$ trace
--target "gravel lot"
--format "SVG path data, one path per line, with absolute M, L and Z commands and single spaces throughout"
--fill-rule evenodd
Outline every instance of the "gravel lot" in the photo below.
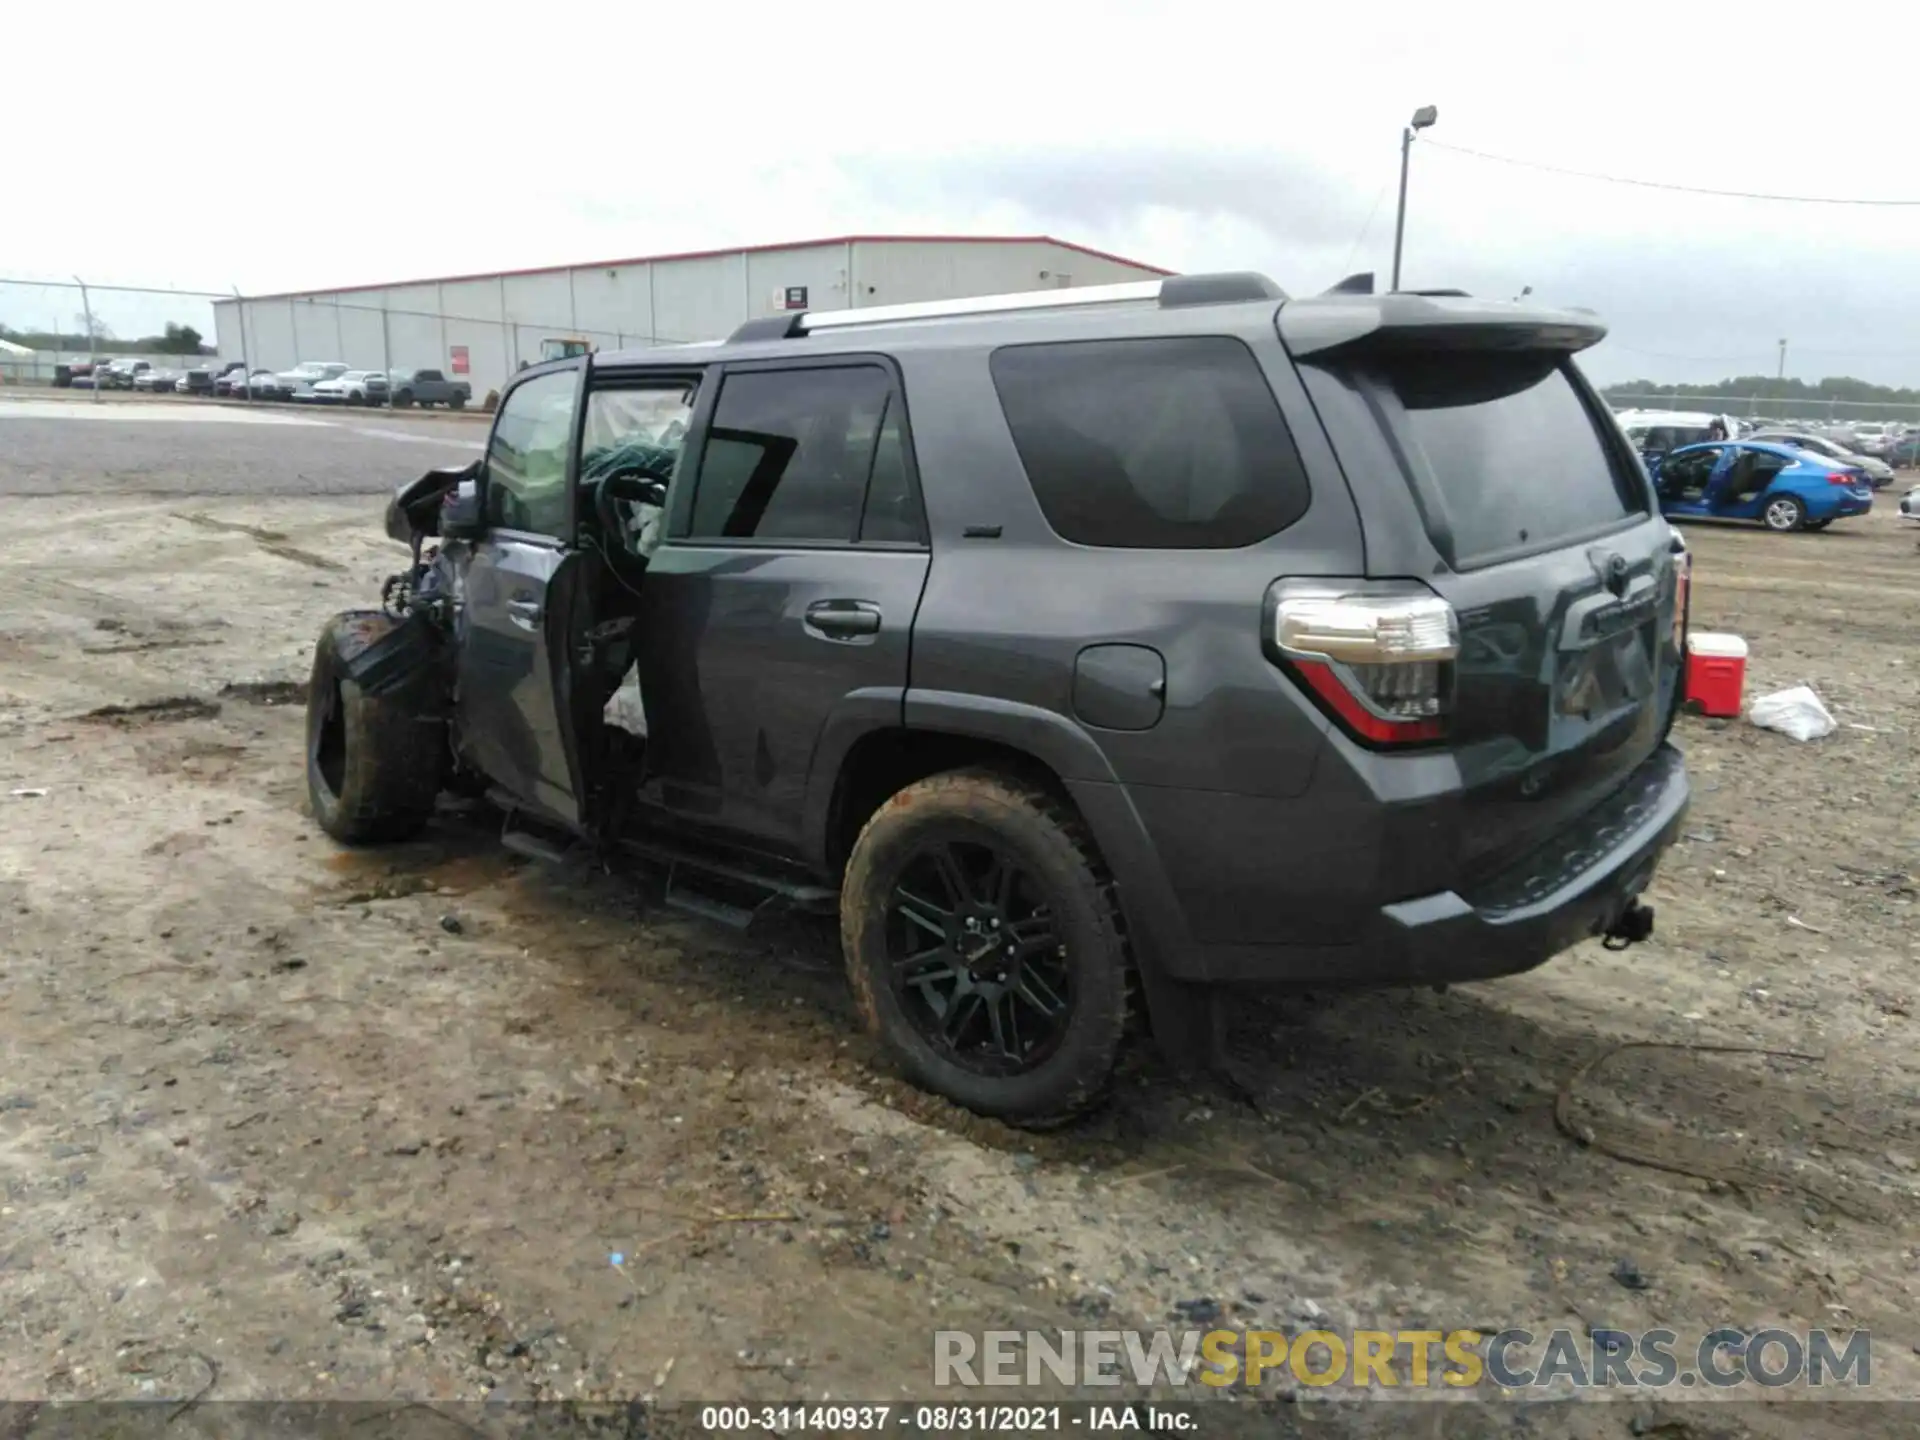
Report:
M 401 478 L 475 453 L 475 423 L 342 416 L 324 423 L 82 418 L 0 403 L 0 1036 L 0 1399 L 192 1395 L 216 1376 L 211 1398 L 926 1399 L 934 1329 L 1183 1326 L 1173 1306 L 1210 1300 L 1229 1325 L 1402 1327 L 1868 1327 L 1876 1394 L 1920 1399 L 1920 1060 L 1916 1060 L 1916 666 L 1908 665 L 1920 555 L 1890 510 L 1818 536 L 1695 527 L 1697 626 L 1739 630 L 1755 648 L 1749 692 L 1812 682 L 1844 728 L 1807 746 L 1733 722 L 1682 721 L 1699 795 L 1686 839 L 1658 878 L 1656 941 L 1619 955 L 1588 945 L 1523 978 L 1451 990 L 1248 1000 L 1233 1033 L 1257 1106 L 1136 1057 L 1111 1108 L 1073 1132 L 1036 1138 L 964 1115 L 892 1081 L 856 1032 L 829 925 L 796 922 L 738 937 L 658 909 L 648 878 L 532 866 L 498 850 L 484 815 L 449 816 L 424 841 L 384 853 L 342 853 L 305 817 L 297 687 L 322 618 L 370 599 L 400 553 L 377 532 L 381 497 Z M 1338 1405 L 1276 1383 L 1213 1407 L 1263 1434 L 1844 1435 L 1911 1433 L 1914 1410 L 1873 1404 L 1701 1405 L 1687 1395 L 1563 1406 L 1542 1395 L 1472 1408 Z M 1811 1060 L 1712 1051 L 1714 1044 L 1801 1052 Z

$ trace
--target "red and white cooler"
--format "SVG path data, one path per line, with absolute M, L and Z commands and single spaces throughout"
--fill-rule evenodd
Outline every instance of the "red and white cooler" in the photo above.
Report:
M 1742 637 L 1728 633 L 1696 632 L 1688 636 L 1684 699 L 1709 717 L 1737 718 L 1741 712 L 1748 652 L 1747 644 Z

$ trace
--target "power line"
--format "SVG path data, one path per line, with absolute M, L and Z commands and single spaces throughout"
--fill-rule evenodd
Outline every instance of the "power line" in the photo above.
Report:
M 1640 188 L 1717 197 L 1794 204 L 1890 208 L 1920 208 L 1920 198 L 1864 198 L 1809 196 L 1719 189 L 1584 171 L 1480 151 L 1423 137 L 1421 145 L 1501 164 L 1569 177 Z

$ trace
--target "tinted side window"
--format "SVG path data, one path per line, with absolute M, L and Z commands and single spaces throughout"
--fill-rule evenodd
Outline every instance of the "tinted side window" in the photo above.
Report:
M 909 465 L 903 407 L 897 395 L 889 398 L 874 444 L 872 468 L 860 533 L 862 542 L 895 543 L 924 543 L 926 539 L 924 517 Z
M 490 439 L 486 467 L 486 506 L 489 525 L 565 538 L 568 520 L 567 473 L 573 439 L 574 400 L 579 374 L 574 370 L 531 378 L 510 391 L 503 402 Z
M 1126 548 L 1232 548 L 1256 543 L 1293 523 L 1307 510 L 1310 489 L 1292 438 L 1252 353 L 1240 341 L 1224 337 L 1179 338 L 1045 344 L 1002 348 L 991 357 L 991 373 L 1023 464 L 1048 524 L 1065 539 L 1083 545 Z
M 735 373 L 724 378 L 702 454 L 689 529 L 690 538 L 775 539 L 852 543 L 856 538 L 875 452 L 875 438 L 892 385 L 888 374 L 874 365 Z

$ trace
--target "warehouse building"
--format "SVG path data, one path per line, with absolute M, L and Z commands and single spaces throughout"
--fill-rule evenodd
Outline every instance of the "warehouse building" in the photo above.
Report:
M 602 350 L 722 338 L 746 319 L 787 310 L 829 310 L 1152 279 L 1171 272 L 1047 236 L 991 237 L 846 236 L 835 239 L 243 298 L 215 303 L 219 356 L 283 371 L 302 361 L 334 361 L 365 369 L 437 368 L 469 380 L 480 398 L 525 363 L 539 361 L 546 341 L 575 339 Z

